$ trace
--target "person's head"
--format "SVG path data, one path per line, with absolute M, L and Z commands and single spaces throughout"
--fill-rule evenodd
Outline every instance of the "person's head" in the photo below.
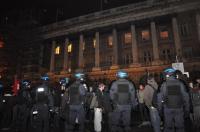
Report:
M 102 91 L 105 89 L 105 85 L 102 83 L 100 83 L 99 86 L 99 90 Z
M 196 81 L 199 85 L 200 83 L 200 78 L 197 78 Z
M 139 84 L 139 90 L 143 90 L 144 89 L 144 85 L 143 84 Z
M 170 67 L 168 69 L 167 67 L 164 71 L 165 78 L 167 79 L 171 77 L 175 77 L 175 74 L 176 70 Z
M 181 71 L 180 70 L 176 70 L 174 74 L 175 74 L 176 78 L 179 78 L 180 79 L 183 75 Z
M 149 74 L 147 78 L 147 84 L 151 84 L 155 82 L 154 76 L 151 74 Z
M 61 77 L 59 81 L 60 85 L 65 85 L 69 83 L 69 78 L 65 77 L 62 77 L 62 79 Z
M 42 75 L 40 79 L 41 79 L 43 83 L 45 83 L 49 81 L 49 76 L 47 74 L 43 74 L 45 75 Z
M 75 72 L 75 79 L 79 81 L 84 81 L 85 75 L 85 74 L 81 72 L 77 72 L 76 74 Z
M 31 82 L 28 80 L 22 80 L 20 86 L 21 84 L 21 88 L 24 89 L 30 89 L 31 85 Z
M 89 88 L 89 92 L 93 92 L 93 90 L 94 92 L 93 87 L 90 86 Z
M 117 78 L 122 79 L 128 78 L 128 73 L 127 72 L 123 70 L 121 70 L 117 71 L 117 75 L 116 73 Z

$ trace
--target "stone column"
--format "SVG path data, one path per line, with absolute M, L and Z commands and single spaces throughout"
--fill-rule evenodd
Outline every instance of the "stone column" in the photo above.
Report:
M 132 49 L 133 63 L 132 62 L 131 67 L 139 66 L 138 59 L 138 49 L 136 35 L 135 25 L 131 25 L 131 37 L 132 45 Z
M 84 39 L 82 34 L 80 35 L 79 46 L 79 54 L 78 65 L 79 69 L 82 69 L 83 67 L 83 58 L 84 60 L 83 55 L 83 51 Z
M 198 12 L 196 15 L 197 30 L 198 32 L 198 39 L 200 43 L 200 14 Z
M 117 32 L 115 28 L 114 28 L 112 32 L 113 46 L 113 56 L 114 60 L 113 61 L 113 66 L 112 64 L 111 69 L 117 69 L 118 67 L 118 45 L 117 36 Z
M 182 58 L 182 48 L 180 38 L 178 27 L 177 20 L 174 16 L 172 19 L 172 24 L 174 39 L 175 46 L 176 52 L 176 56 L 177 54 L 178 58 Z
M 51 54 L 50 67 L 50 72 L 53 72 L 54 71 L 55 59 L 55 52 L 54 54 L 55 51 L 56 41 L 52 41 L 52 45 Z
M 63 72 L 67 72 L 68 70 L 68 48 L 69 40 L 70 39 L 66 38 L 64 44 L 64 49 L 63 56 L 64 54 L 63 59 L 64 59 L 63 62 Z
M 154 59 L 153 63 L 157 63 L 159 60 L 159 53 L 158 44 L 157 35 L 155 22 L 151 22 L 151 35 L 153 46 L 153 55 Z
M 95 68 L 94 66 L 93 70 L 100 70 L 99 66 L 100 68 L 100 50 L 99 52 L 100 48 L 99 46 L 100 44 L 99 32 L 96 32 L 95 35 L 96 44 L 95 47 Z

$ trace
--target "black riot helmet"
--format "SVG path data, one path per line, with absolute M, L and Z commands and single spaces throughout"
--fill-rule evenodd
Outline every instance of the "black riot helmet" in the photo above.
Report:
M 45 74 L 40 77 L 42 78 L 40 78 L 43 84 L 48 84 L 49 80 L 50 80 L 48 75 L 46 74 Z
M 50 80 L 49 79 L 49 76 L 46 74 L 45 74 L 41 76 L 41 80 L 46 81 Z
M 31 84 L 32 83 L 28 80 L 22 80 L 21 83 L 21 88 L 24 89 L 29 89 Z
M 69 78 L 65 77 L 61 77 L 63 78 L 60 78 L 59 82 L 61 85 L 65 85 L 69 83 Z

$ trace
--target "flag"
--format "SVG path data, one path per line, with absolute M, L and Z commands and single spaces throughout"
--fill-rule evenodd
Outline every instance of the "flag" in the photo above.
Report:
M 20 87 L 19 82 L 18 78 L 17 80 L 17 75 L 15 75 L 14 78 L 14 82 L 12 88 L 13 95 L 16 96 Z

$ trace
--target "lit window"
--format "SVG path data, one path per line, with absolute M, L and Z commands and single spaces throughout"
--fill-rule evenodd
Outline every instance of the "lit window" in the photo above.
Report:
M 124 40 L 125 44 L 131 44 L 131 34 L 132 33 L 128 32 L 124 34 Z
M 113 37 L 110 35 L 108 38 L 108 46 L 111 47 L 112 47 L 113 43 Z
M 149 30 L 144 30 L 141 32 L 142 38 L 142 40 L 145 41 L 150 40 L 150 35 Z
M 168 39 L 169 35 L 168 31 L 166 29 L 165 31 L 161 31 L 160 34 L 160 38 L 163 39 Z
M 72 51 L 72 44 L 69 44 L 67 49 L 68 53 L 71 53 Z
M 160 39 L 168 39 L 169 37 L 169 33 L 167 27 L 168 26 L 161 26 L 159 27 L 160 31 Z
M 95 49 L 96 45 L 96 39 L 93 39 L 93 46 Z
M 59 55 L 60 53 L 60 46 L 57 46 L 55 50 L 55 54 Z

